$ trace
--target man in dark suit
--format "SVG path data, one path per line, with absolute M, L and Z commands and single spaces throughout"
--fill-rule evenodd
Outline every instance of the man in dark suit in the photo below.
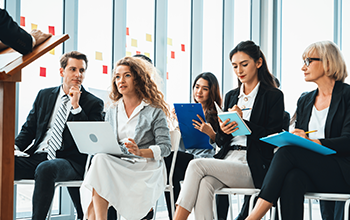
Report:
M 24 153 L 20 156 L 15 156 L 15 180 L 26 179 L 35 179 L 35 185 L 33 197 L 33 220 L 44 220 L 49 209 L 54 193 L 54 183 L 58 181 L 77 180 L 83 179 L 87 155 L 79 152 L 75 143 L 66 125 L 66 121 L 102 121 L 103 101 L 86 91 L 81 85 L 85 76 L 85 71 L 87 67 L 87 59 L 85 55 L 76 51 L 72 51 L 63 55 L 60 61 L 61 65 L 60 74 L 63 79 L 63 84 L 57 87 L 42 89 L 38 94 L 34 102 L 33 107 L 15 140 L 15 147 Z M 78 218 L 83 218 L 82 213 L 78 188 L 71 188 L 69 191 L 78 213 Z M 59 118 L 63 118 L 61 123 L 57 122 Z M 58 145 L 56 149 L 51 148 L 56 144 Z M 62 106 L 66 106 L 63 114 Z M 26 156 L 22 155 L 26 152 Z
M 32 48 L 42 43 L 52 35 L 44 33 L 39 30 L 33 30 L 30 34 L 20 27 L 18 25 L 4 9 L 0 9 L 0 51 L 8 47 L 8 46 L 12 48 L 22 54 L 26 54 L 32 52 Z

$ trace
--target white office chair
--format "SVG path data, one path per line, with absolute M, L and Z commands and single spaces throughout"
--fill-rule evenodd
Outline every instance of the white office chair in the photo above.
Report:
M 169 183 L 166 187 L 164 191 L 170 193 L 171 210 L 172 216 L 174 216 L 175 208 L 175 204 L 174 206 L 175 201 L 174 194 L 173 176 L 175 168 L 175 166 L 178 150 L 181 137 L 181 135 L 180 131 L 175 129 L 176 130 L 170 131 L 170 132 L 172 151 L 174 152 L 171 164 L 168 180 Z M 157 204 L 156 204 L 154 212 L 154 219 L 155 219 L 157 208 Z
M 229 199 L 229 203 L 231 219 L 234 219 L 233 212 L 232 200 L 231 196 L 234 195 L 251 195 L 249 206 L 249 214 L 253 208 L 254 202 L 254 201 L 256 197 L 260 191 L 259 189 L 251 188 L 221 188 L 223 189 L 216 190 L 214 194 L 213 208 L 214 212 L 214 218 L 217 219 L 218 219 L 217 213 L 216 200 L 216 195 L 228 195 Z M 240 205 L 238 200 L 238 208 L 240 211 Z
M 314 199 L 318 200 L 335 201 L 345 201 L 344 210 L 344 220 L 348 220 L 349 218 L 349 212 L 350 198 L 350 194 L 345 194 L 327 193 L 306 193 L 305 195 L 305 199 L 308 199 L 309 205 L 309 219 L 312 220 L 312 204 L 311 200 Z
M 54 191 L 59 187 L 80 187 L 83 181 L 84 180 L 70 180 L 72 181 L 67 181 L 55 182 Z M 29 180 L 26 179 L 22 180 L 16 180 L 14 181 L 14 185 L 33 185 L 35 184 L 35 180 Z M 51 201 L 50 207 L 47 215 L 47 219 L 50 220 L 52 211 L 53 201 Z M 88 156 L 85 168 L 86 169 L 85 173 L 87 173 L 86 172 L 89 166 L 91 160 L 91 156 L 89 154 Z M 85 175 L 84 173 L 84 177 Z

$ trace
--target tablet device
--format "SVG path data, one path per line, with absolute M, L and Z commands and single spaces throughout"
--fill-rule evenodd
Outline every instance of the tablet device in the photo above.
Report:
M 242 118 L 236 113 L 238 112 L 221 112 L 223 113 L 218 113 L 218 116 L 221 120 L 223 122 L 228 119 L 230 119 L 229 123 L 235 121 L 237 124 L 238 130 L 237 130 L 231 134 L 234 136 L 238 136 L 249 135 L 251 134 L 251 130 L 250 129 L 246 124 Z
M 175 110 L 177 117 L 182 138 L 186 149 L 214 149 L 210 143 L 210 139 L 208 135 L 194 128 L 192 120 L 201 121 L 197 116 L 197 114 L 201 116 L 205 122 L 205 118 L 202 106 L 200 103 L 174 103 Z

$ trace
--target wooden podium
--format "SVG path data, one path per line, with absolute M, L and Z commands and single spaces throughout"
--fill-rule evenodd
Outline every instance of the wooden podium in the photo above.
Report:
M 26 66 L 60 44 L 69 39 L 68 34 L 58 36 L 53 36 L 40 45 L 34 48 L 32 52 L 26 55 L 22 56 L 10 48 L 0 52 L 0 61 L 9 58 L 13 58 L 12 62 L 11 62 L 6 65 L 1 64 L 0 69 L 0 219 L 5 220 L 9 220 L 13 218 L 13 198 L 14 166 L 14 150 L 15 128 L 15 114 L 16 92 L 16 82 L 21 82 L 21 70 Z

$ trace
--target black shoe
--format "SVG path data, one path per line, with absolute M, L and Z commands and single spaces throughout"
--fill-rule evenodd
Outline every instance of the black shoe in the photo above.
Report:
M 146 216 L 141 219 L 142 220 L 149 220 L 153 218 L 154 214 L 153 208 L 150 212 L 149 210 L 149 212 Z

